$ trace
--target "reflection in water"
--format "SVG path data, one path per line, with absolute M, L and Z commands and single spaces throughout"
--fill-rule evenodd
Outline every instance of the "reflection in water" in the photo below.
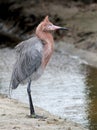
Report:
M 79 123 L 85 126 L 91 130 L 97 130 L 97 69 L 94 68 L 83 64 L 83 61 L 77 57 L 73 57 L 69 55 L 64 55 L 57 53 L 55 53 L 52 58 L 52 59 L 43 76 L 36 82 L 32 82 L 32 90 L 33 100 L 34 104 L 47 110 L 52 113 L 74 121 Z M 8 93 L 8 88 L 12 69 L 12 65 L 14 62 L 15 56 L 13 52 L 15 51 L 8 49 L 2 49 L 0 52 L 0 92 L 7 93 Z M 24 102 L 28 103 L 28 101 L 26 89 L 26 85 L 22 86 L 21 84 L 17 89 L 13 91 L 12 96 L 12 97 L 20 100 Z
M 90 130 L 97 130 L 97 68 L 89 67 L 87 67 L 87 69 L 88 73 L 86 78 L 87 90 L 88 91 L 87 96 L 88 106 L 87 111 L 89 123 L 89 126 Z

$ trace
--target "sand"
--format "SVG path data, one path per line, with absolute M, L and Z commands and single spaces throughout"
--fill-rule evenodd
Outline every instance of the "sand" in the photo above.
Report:
M 36 107 L 35 108 L 37 114 L 43 116 L 47 118 L 45 119 L 40 118 L 40 119 L 31 118 L 28 116 L 29 112 L 29 108 L 27 104 L 25 104 L 13 99 L 9 99 L 8 97 L 4 95 L 0 95 L 0 130 L 87 130 L 78 124 L 70 121 L 65 120 L 67 119 L 63 119 L 59 117 L 52 115 L 48 112 L 40 108 Z

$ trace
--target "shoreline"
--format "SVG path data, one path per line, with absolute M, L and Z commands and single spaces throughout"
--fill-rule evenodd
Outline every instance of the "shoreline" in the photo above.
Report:
M 48 118 L 44 119 L 40 119 L 30 118 L 27 116 L 29 112 L 29 108 L 27 104 L 22 103 L 14 99 L 9 99 L 7 96 L 0 94 L 0 104 L 1 102 L 0 109 L 0 130 L 13 130 L 11 129 L 20 130 L 33 130 L 31 129 L 36 130 L 88 130 L 84 128 L 79 124 L 75 123 L 74 123 L 70 121 L 67 121 L 67 120 L 51 114 L 48 112 L 38 107 L 35 107 L 36 113 L 39 115 L 41 115 Z

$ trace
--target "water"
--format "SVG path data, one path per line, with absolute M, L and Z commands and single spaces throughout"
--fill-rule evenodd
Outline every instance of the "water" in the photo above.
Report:
M 64 55 L 60 53 L 56 52 L 55 52 L 46 70 L 43 75 L 37 82 L 33 82 L 32 85 L 32 94 L 34 105 L 38 106 L 45 109 L 54 114 L 65 118 L 81 124 L 90 130 L 97 130 L 97 78 L 96 80 L 97 74 L 97 69 L 92 67 L 88 66 L 85 61 L 82 60 L 77 57 L 72 56 L 68 54 Z M 13 62 L 14 64 L 15 55 L 14 50 L 8 49 L 4 49 L 0 50 L 0 92 L 8 94 L 8 87 L 9 85 L 12 68 Z M 24 102 L 28 103 L 28 99 L 26 89 L 26 85 L 22 86 L 21 84 L 17 89 L 12 92 L 12 97 L 21 101 Z

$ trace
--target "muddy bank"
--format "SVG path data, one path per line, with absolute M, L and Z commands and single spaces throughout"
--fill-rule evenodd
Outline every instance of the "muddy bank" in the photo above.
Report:
M 0 123 L 0 130 L 13 130 L 11 129 L 20 130 L 47 130 L 45 129 L 50 130 L 85 130 L 87 129 L 83 128 L 78 124 L 70 122 L 65 119 L 64 119 L 54 116 L 47 112 L 42 109 L 36 107 L 35 110 L 36 108 L 36 113 L 40 115 L 42 115 L 48 118 L 44 119 L 34 119 L 30 118 L 27 116 L 29 111 L 29 109 L 27 105 L 19 102 L 15 100 L 11 99 L 10 99 L 5 96 L 0 95 L 0 120 L 1 118 Z

